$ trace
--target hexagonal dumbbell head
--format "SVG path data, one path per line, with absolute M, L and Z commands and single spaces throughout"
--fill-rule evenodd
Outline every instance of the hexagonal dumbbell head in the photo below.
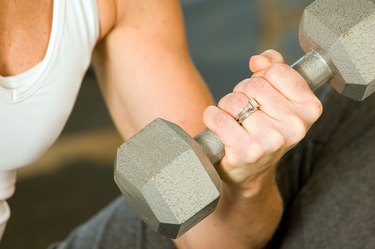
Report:
M 317 0 L 306 8 L 304 12 L 300 27 L 300 45 L 305 52 L 312 50 L 318 51 L 327 61 L 333 73 L 330 85 L 344 95 L 357 100 L 362 100 L 375 91 L 375 0 Z
M 178 126 L 170 122 L 161 119 L 157 119 L 123 144 L 118 150 L 115 168 L 115 181 L 134 212 L 156 231 L 171 238 L 176 238 L 212 212 L 216 206 L 220 193 L 220 178 L 199 144 Z

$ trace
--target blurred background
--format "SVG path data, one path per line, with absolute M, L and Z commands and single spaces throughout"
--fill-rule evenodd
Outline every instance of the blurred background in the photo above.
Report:
M 90 69 L 86 75 L 75 107 L 61 137 L 41 159 L 30 166 L 19 170 L 15 195 L 8 201 L 12 211 L 12 216 L 0 245 L 1 249 L 38 249 L 45 248 L 54 241 L 63 240 L 73 228 L 84 222 L 120 194 L 113 180 L 113 166 L 115 151 L 122 142 L 111 121 L 97 85 L 94 73 Z M 303 54 L 298 45 L 298 25 L 303 10 L 312 0 L 181 0 L 185 17 L 189 46 L 194 61 L 217 100 L 233 89 L 235 83 L 249 76 L 248 61 L 250 56 L 269 48 L 277 49 L 283 53 L 288 63 L 292 63 Z

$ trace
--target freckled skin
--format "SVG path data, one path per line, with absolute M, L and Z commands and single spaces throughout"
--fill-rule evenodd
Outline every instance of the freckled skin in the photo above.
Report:
M 14 75 L 22 72 L 30 68 L 43 59 L 48 46 L 49 39 L 52 21 L 53 0 L 21 0 L 17 1 L 7 0 L 0 0 L 0 75 L 5 76 Z

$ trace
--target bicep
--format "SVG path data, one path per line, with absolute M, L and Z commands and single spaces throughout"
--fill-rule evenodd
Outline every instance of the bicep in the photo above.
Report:
M 202 113 L 205 107 L 213 102 L 207 88 L 193 64 L 189 55 L 185 37 L 183 19 L 178 1 L 173 0 L 153 1 L 139 1 L 131 1 L 122 7 L 117 25 L 98 45 L 94 54 L 94 67 L 104 95 L 112 116 L 120 132 L 125 138 L 130 136 L 157 117 L 165 118 L 179 124 L 193 135 L 203 128 Z

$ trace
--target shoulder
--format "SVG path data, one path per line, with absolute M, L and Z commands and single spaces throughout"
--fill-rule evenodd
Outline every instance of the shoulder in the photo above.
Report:
M 139 25 L 143 27 L 139 31 L 146 33 L 150 32 L 168 30 L 182 30 L 183 17 L 181 7 L 178 0 L 169 0 L 157 1 L 139 0 L 135 1 L 125 0 L 97 0 L 99 11 L 100 33 L 100 40 L 108 36 L 115 29 L 121 29 L 128 26 L 139 29 Z

